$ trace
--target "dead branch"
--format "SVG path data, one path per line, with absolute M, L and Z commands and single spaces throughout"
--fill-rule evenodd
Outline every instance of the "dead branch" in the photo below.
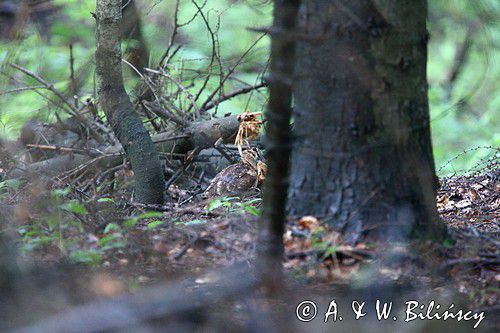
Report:
M 216 142 L 229 143 L 233 142 L 240 124 L 237 115 L 224 118 L 192 123 L 179 133 L 165 132 L 157 134 L 152 137 L 152 141 L 156 144 L 158 151 L 168 154 L 172 157 L 183 156 L 197 147 L 201 149 L 205 149 L 213 147 Z M 109 147 L 100 153 L 100 156 L 94 158 L 85 154 L 81 154 L 74 151 L 70 154 L 61 156 L 30 164 L 21 168 L 14 169 L 9 173 L 9 177 L 16 178 L 32 174 L 38 174 L 50 176 L 54 176 L 77 168 L 83 165 L 86 167 L 108 168 L 112 168 L 123 163 L 123 148 L 119 145 Z M 89 164 L 87 163 L 96 160 Z
M 22 168 L 17 168 L 12 170 L 9 174 L 9 178 L 17 178 L 28 175 L 36 175 L 55 176 L 66 171 L 73 169 L 87 162 L 91 159 L 89 156 L 78 154 L 70 154 L 56 157 L 42 161 L 30 164 Z
M 40 83 L 48 90 L 52 92 L 57 98 L 61 100 L 62 103 L 69 107 L 70 111 L 68 113 L 71 115 L 76 117 L 78 113 L 78 109 L 73 105 L 69 103 L 62 93 L 57 89 L 56 89 L 54 85 L 46 81 L 39 75 L 29 70 L 15 64 L 10 64 L 11 67 L 20 71 L 26 75 L 34 79 Z
M 165 71 L 159 71 L 147 68 L 145 68 L 145 70 L 151 73 L 157 74 L 165 77 L 171 81 L 183 92 L 184 92 L 187 97 L 191 103 L 191 107 L 194 108 L 195 111 L 198 115 L 200 111 L 193 96 L 191 94 L 183 85 Z
M 208 67 L 208 71 L 210 72 L 214 63 L 215 57 L 217 56 L 216 41 L 215 34 L 211 27 L 207 18 L 202 10 L 206 2 L 202 6 L 198 5 L 196 1 L 192 0 L 193 5 L 196 6 L 197 9 L 206 26 L 210 36 L 212 45 L 211 59 Z M 197 101 L 206 87 L 210 79 L 210 74 L 205 79 L 201 87 L 193 100 Z M 214 97 L 217 92 L 218 91 L 214 91 L 213 93 Z M 190 111 L 192 106 L 188 107 L 188 112 Z
M 95 149 L 80 149 L 68 147 L 57 145 L 50 145 L 30 144 L 26 144 L 26 148 L 31 148 L 35 149 L 53 151 L 60 152 L 75 153 L 82 154 L 95 157 L 101 155 L 103 153 Z
M 217 106 L 221 103 L 234 97 L 251 92 L 251 91 L 260 89 L 268 86 L 268 82 L 262 82 L 258 84 L 257 85 L 245 87 L 237 90 L 229 94 L 220 96 L 219 99 L 210 102 L 206 104 L 204 108 L 199 111 L 207 111 Z
M 241 63 L 243 60 L 249 53 L 260 41 L 262 39 L 267 35 L 263 34 L 257 38 L 254 42 L 242 55 L 238 60 L 235 65 L 231 68 L 227 74 L 221 81 L 217 88 L 211 93 L 202 105 L 200 109 L 205 109 L 208 104 L 212 101 L 215 96 L 222 88 L 226 80 L 233 74 L 236 69 Z
M 188 123 L 176 114 L 168 109 L 160 107 L 157 103 L 150 102 L 146 102 L 145 100 L 141 102 L 145 109 L 157 116 L 168 123 L 170 121 L 171 121 L 183 127 L 184 127 L 188 125 Z M 169 103 L 168 102 L 169 106 L 173 106 L 174 105 Z
M 104 138 L 96 131 L 93 128 L 86 118 L 83 117 L 79 112 L 78 108 L 67 100 L 61 92 L 52 84 L 44 80 L 42 77 L 35 73 L 15 64 L 10 64 L 11 67 L 20 71 L 26 75 L 34 79 L 44 86 L 48 90 L 52 92 L 61 102 L 68 106 L 70 110 L 68 113 L 73 116 L 86 128 L 87 128 L 95 140 L 96 139 L 100 143 L 104 143 Z

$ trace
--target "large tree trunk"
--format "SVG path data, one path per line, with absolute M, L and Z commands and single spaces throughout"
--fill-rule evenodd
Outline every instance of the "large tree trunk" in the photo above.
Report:
M 404 1 L 398 0 L 372 0 L 332 1 L 313 0 L 304 2 L 300 14 L 300 30 L 303 36 L 298 46 L 295 83 L 294 132 L 296 137 L 292 155 L 292 170 L 289 196 L 291 213 L 299 215 L 311 214 L 323 217 L 332 225 L 343 232 L 347 240 L 355 242 L 362 236 L 372 236 L 376 239 L 398 239 L 408 237 L 413 231 L 425 235 L 442 236 L 444 228 L 437 215 L 434 201 L 437 183 L 431 146 L 426 74 L 427 46 L 428 34 L 426 28 L 427 5 L 425 0 Z
M 151 204 L 162 204 L 164 199 L 164 181 L 163 172 L 157 152 L 148 132 L 142 123 L 140 118 L 134 111 L 133 106 L 124 88 L 121 63 L 121 40 L 120 36 L 121 6 L 121 0 L 97 0 L 96 14 L 97 24 L 96 37 L 97 41 L 96 60 L 96 71 L 99 82 L 98 89 L 99 104 L 105 112 L 107 119 L 129 158 L 135 177 L 136 201 Z

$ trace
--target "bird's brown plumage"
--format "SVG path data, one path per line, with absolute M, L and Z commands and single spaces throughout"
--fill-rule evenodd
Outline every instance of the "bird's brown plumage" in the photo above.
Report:
M 258 162 L 255 152 L 248 150 L 243 153 L 242 160 L 235 164 L 228 166 L 216 175 L 207 188 L 204 193 L 204 197 L 233 196 L 244 197 L 254 193 L 262 181 L 265 169 L 262 162 Z

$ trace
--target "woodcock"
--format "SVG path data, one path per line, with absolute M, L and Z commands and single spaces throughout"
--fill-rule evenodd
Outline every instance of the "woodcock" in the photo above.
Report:
M 257 189 L 264 181 L 267 167 L 264 162 L 260 161 L 257 153 L 253 150 L 250 149 L 243 152 L 240 162 L 229 166 L 224 169 L 216 175 L 207 188 L 204 193 L 204 197 L 208 198 L 222 196 L 231 197 L 235 196 L 240 197 L 244 197 L 255 193 Z

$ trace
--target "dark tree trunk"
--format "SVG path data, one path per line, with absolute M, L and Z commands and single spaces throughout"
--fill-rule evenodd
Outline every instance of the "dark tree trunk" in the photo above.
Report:
M 274 25 L 272 37 L 271 58 L 271 75 L 269 79 L 269 89 L 270 95 L 268 107 L 266 114 L 267 123 L 266 128 L 266 158 L 268 166 L 263 203 L 264 210 L 261 218 L 260 233 L 259 256 L 261 267 L 265 272 L 269 286 L 273 289 L 272 283 L 280 283 L 283 252 L 283 236 L 285 220 L 285 213 L 288 185 L 289 164 L 291 145 L 290 121 L 291 115 L 292 92 L 291 81 L 292 83 L 295 58 L 295 33 L 300 0 L 276 0 L 274 11 Z
M 140 118 L 135 112 L 132 104 L 124 88 L 122 72 L 120 27 L 121 17 L 121 0 L 97 0 L 96 12 L 97 26 L 96 37 L 97 41 L 96 60 L 96 71 L 99 82 L 98 89 L 99 102 L 113 130 L 123 147 L 130 161 L 135 177 L 136 201 L 151 204 L 162 204 L 164 197 L 164 183 L 163 172 L 157 152 L 148 132 L 142 123 Z
M 12 218 L 15 213 L 13 207 L 2 203 L 0 203 L 0 313 L 2 313 L 2 304 L 5 305 L 7 300 L 11 297 L 14 290 L 16 281 L 18 281 L 21 274 L 21 271 L 17 264 L 17 255 L 15 246 L 9 238 L 9 236 L 7 232 L 9 223 L 12 223 Z
M 354 242 L 366 235 L 376 239 L 397 239 L 404 238 L 415 232 L 425 236 L 443 234 L 444 227 L 438 217 L 435 206 L 435 195 L 437 186 L 430 134 L 426 73 L 427 47 L 428 34 L 426 28 L 427 5 L 425 0 L 404 1 L 398 0 L 368 0 L 334 1 L 310 0 L 301 7 L 299 22 L 302 38 L 298 46 L 294 92 L 294 134 L 296 138 L 293 146 L 289 207 L 292 214 L 300 215 L 311 214 L 325 218 L 328 223 L 344 233 L 347 240 Z

